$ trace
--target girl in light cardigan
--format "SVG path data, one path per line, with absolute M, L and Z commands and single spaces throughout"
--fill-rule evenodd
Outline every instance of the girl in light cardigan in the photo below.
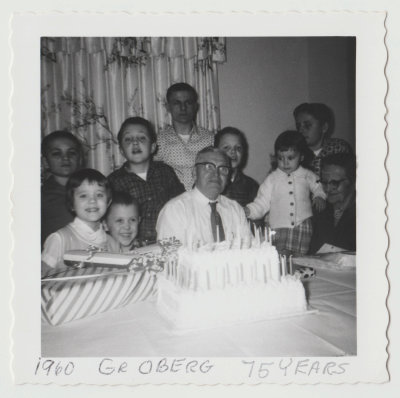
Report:
M 306 254 L 309 249 L 312 232 L 312 205 L 318 212 L 324 209 L 326 196 L 316 174 L 301 165 L 307 163 L 310 151 L 304 138 L 298 131 L 285 131 L 278 136 L 275 143 L 275 170 L 270 173 L 260 187 L 254 201 L 246 206 L 245 211 L 247 217 L 254 220 L 262 218 L 269 212 L 269 220 L 270 226 L 275 232 L 274 243 L 281 254 Z

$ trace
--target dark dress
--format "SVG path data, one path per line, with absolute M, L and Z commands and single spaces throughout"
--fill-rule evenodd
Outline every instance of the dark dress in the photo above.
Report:
M 328 203 L 324 211 L 313 215 L 313 233 L 310 248 L 310 253 L 315 253 L 326 243 L 351 251 L 356 251 L 356 207 L 355 200 L 354 200 L 343 213 L 337 225 L 334 225 L 334 213 L 332 205 Z
M 240 170 L 238 170 L 234 181 L 230 182 L 224 190 L 223 194 L 229 198 L 236 201 L 243 207 L 250 203 L 254 200 L 256 196 L 258 191 L 259 185 L 255 180 L 250 177 L 246 175 Z
M 42 247 L 46 238 L 52 233 L 72 222 L 74 218 L 73 214 L 68 209 L 66 203 L 66 188 L 55 180 L 53 176 L 51 176 L 45 180 L 41 189 L 41 243 Z

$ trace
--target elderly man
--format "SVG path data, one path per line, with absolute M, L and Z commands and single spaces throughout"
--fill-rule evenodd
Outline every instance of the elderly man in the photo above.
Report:
M 174 236 L 184 244 L 191 243 L 211 243 L 217 241 L 222 241 L 239 235 L 244 240 L 250 239 L 251 233 L 243 209 L 237 202 L 220 195 L 227 183 L 230 171 L 230 160 L 224 152 L 214 147 L 207 147 L 198 152 L 193 170 L 195 185 L 193 189 L 178 196 L 166 203 L 159 215 L 156 228 L 158 240 Z

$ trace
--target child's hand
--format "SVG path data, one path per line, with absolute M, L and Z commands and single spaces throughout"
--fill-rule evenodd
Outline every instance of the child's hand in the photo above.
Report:
M 325 208 L 326 206 L 326 202 L 323 198 L 319 197 L 315 197 L 313 200 L 313 205 L 318 212 L 322 212 Z
M 246 205 L 244 208 L 244 210 L 245 214 L 248 219 L 250 215 L 250 211 Z

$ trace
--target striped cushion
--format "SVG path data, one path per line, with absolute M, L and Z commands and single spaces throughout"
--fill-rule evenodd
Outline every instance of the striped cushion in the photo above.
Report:
M 42 280 L 42 293 L 41 298 L 42 318 L 52 325 L 58 325 L 121 307 L 133 302 L 145 300 L 155 294 L 156 286 L 156 275 L 151 271 L 146 270 L 138 271 L 119 271 L 105 267 L 92 267 L 67 270 L 51 280 Z

